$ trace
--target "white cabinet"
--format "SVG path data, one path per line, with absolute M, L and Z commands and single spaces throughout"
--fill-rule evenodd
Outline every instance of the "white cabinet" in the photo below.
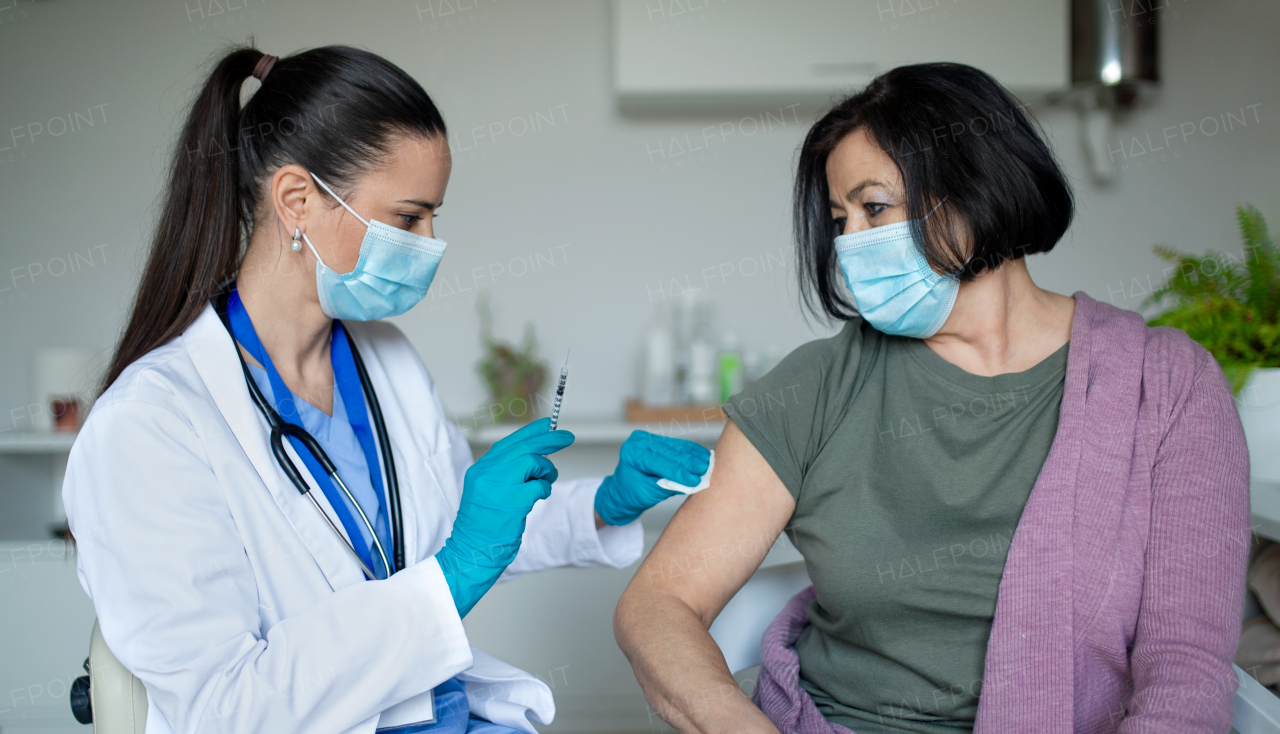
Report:
M 864 85 L 877 73 L 904 64 L 932 61 L 958 61 L 984 69 L 1018 94 L 1031 95 L 1065 87 L 1068 83 L 1070 30 L 1066 0 L 617 0 L 613 8 L 615 89 L 624 104 L 764 97 L 819 102 Z

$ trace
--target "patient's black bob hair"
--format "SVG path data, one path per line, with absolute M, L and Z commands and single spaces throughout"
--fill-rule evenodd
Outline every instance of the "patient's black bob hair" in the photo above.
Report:
M 1009 260 L 1051 250 L 1070 225 L 1074 208 L 1071 188 L 1035 124 L 1020 103 L 991 76 L 973 67 L 955 63 L 931 63 L 897 67 L 875 78 L 864 90 L 840 102 L 811 127 L 801 148 L 794 191 L 793 213 L 802 301 L 810 313 L 846 321 L 858 313 L 841 283 L 833 239 L 840 234 L 831 216 L 826 170 L 828 156 L 848 134 L 864 130 L 896 164 L 904 183 L 907 218 L 920 221 L 939 202 L 943 202 L 919 233 L 926 259 L 937 273 L 957 273 L 964 282 Z M 967 231 L 974 246 L 969 261 L 956 235 Z

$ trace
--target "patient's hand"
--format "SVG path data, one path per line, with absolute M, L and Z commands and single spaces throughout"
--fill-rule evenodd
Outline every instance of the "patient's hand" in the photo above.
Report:
M 707 630 L 717 615 L 756 570 L 794 511 L 795 502 L 772 468 L 731 420 L 716 446 L 717 461 L 708 488 L 686 499 L 624 592 L 614 617 L 615 636 L 631 663 L 649 703 L 663 720 L 683 732 L 778 732 L 738 687 L 723 657 Z

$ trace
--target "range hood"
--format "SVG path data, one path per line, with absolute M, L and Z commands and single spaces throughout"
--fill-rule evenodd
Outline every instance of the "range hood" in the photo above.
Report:
M 1115 170 L 1107 146 L 1112 134 L 1112 125 L 1116 114 L 1145 104 L 1154 98 L 1159 80 L 1158 57 L 1158 22 L 1168 5 L 1160 0 L 1071 0 L 1071 89 L 1061 97 L 1080 112 L 1082 139 L 1094 179 L 1104 184 L 1114 178 Z

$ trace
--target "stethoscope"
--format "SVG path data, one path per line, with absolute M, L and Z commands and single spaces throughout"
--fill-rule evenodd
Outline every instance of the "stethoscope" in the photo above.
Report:
M 270 443 L 278 464 L 301 494 L 306 496 L 347 549 L 369 579 L 373 580 L 378 578 L 363 560 L 350 541 L 320 504 L 284 448 L 284 437 L 289 436 L 301 442 L 355 508 L 367 530 L 389 575 L 404 568 L 403 525 L 398 482 L 387 431 L 379 403 L 354 339 L 347 338 L 364 396 L 372 417 L 387 484 L 394 564 L 389 561 L 386 551 L 366 514 L 338 474 L 336 467 L 315 438 L 301 426 L 283 420 L 267 399 L 252 376 L 238 346 L 235 348 L 251 397 L 271 428 Z M 229 333 L 233 334 L 227 312 L 227 294 L 224 290 L 217 300 L 217 311 Z

